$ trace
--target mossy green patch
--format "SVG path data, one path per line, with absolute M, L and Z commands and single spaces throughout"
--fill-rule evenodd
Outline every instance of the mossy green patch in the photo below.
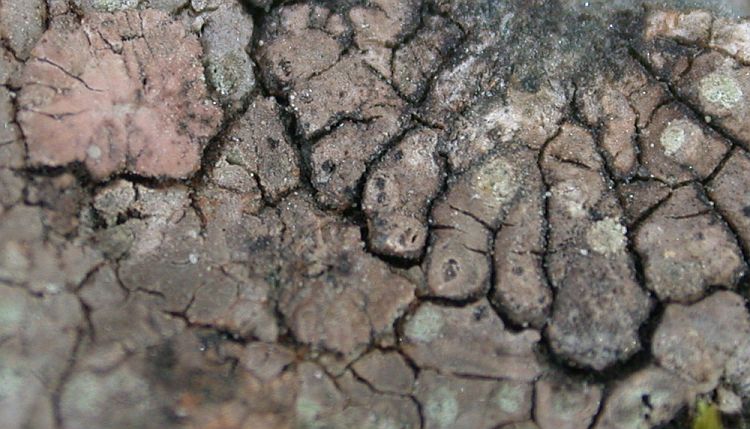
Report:
M 511 383 L 503 383 L 498 389 L 495 397 L 496 403 L 500 410 L 509 414 L 515 414 L 520 410 L 525 400 L 523 391 L 518 386 Z
M 310 423 L 314 421 L 317 417 L 321 410 L 321 405 L 314 401 L 304 397 L 299 397 L 296 402 L 296 414 L 299 421 L 305 423 Z
M 432 341 L 437 338 L 441 331 L 444 323 L 442 314 L 436 308 L 426 305 L 419 308 L 416 313 L 406 326 L 406 336 L 410 339 L 426 343 Z
M 617 219 L 608 217 L 596 222 L 589 230 L 586 238 L 588 244 L 593 251 L 600 254 L 608 256 L 616 254 L 624 250 L 627 239 L 625 235 L 627 230 Z
M 692 424 L 692 429 L 723 429 L 720 413 L 717 406 L 702 400 L 699 400 L 697 404 L 696 414 Z
M 139 0 L 93 0 L 91 3 L 92 7 L 100 11 L 107 12 L 114 12 L 134 8 L 138 6 Z
M 673 122 L 675 123 L 670 123 L 660 136 L 660 142 L 666 155 L 671 156 L 676 155 L 683 146 L 686 140 L 686 134 L 685 130 L 680 123 Z
M 507 203 L 515 194 L 519 187 L 519 183 L 516 179 L 517 175 L 514 168 L 509 162 L 502 158 L 495 158 L 478 170 L 475 176 L 475 185 L 478 192 L 477 198 L 483 199 L 487 203 L 494 206 L 498 206 Z
M 425 408 L 426 415 L 431 419 L 436 422 L 439 427 L 444 428 L 452 427 L 458 416 L 458 402 L 453 392 L 444 386 L 432 393 L 427 402 Z
M 703 98 L 709 102 L 727 109 L 735 107 L 743 98 L 743 93 L 739 83 L 732 77 L 720 72 L 714 72 L 701 80 L 700 85 L 700 92 Z

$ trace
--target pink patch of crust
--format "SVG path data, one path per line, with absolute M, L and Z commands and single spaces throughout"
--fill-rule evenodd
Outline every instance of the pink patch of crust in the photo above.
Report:
M 78 161 L 82 162 L 94 177 L 102 179 L 114 173 L 126 171 L 145 176 L 183 178 L 199 169 L 203 145 L 215 132 L 221 120 L 221 111 L 208 98 L 200 59 L 202 50 L 197 38 L 162 12 L 147 10 L 94 15 L 80 24 L 67 22 L 55 25 L 40 39 L 24 69 L 20 94 L 18 119 L 26 137 L 30 163 L 37 165 L 59 166 Z

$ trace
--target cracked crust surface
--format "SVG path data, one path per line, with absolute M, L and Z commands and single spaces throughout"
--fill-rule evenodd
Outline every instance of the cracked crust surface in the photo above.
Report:
M 731 3 L 701 2 L 707 9 L 619 7 L 618 2 L 392 0 L 275 2 L 263 0 L 0 0 L 0 422 L 4 429 L 156 428 L 227 429 L 365 428 L 610 429 L 684 428 L 698 400 L 716 402 L 728 428 L 750 425 L 750 260 L 750 21 L 726 13 Z
M 199 57 L 201 51 L 198 40 L 163 12 L 152 10 L 87 15 L 80 24 L 61 19 L 42 35 L 21 72 L 17 120 L 25 137 L 29 165 L 57 167 L 76 161 L 83 163 L 94 177 L 101 178 L 124 171 L 144 176 L 184 178 L 199 170 L 203 146 L 214 133 L 221 119 L 221 112 L 208 98 Z

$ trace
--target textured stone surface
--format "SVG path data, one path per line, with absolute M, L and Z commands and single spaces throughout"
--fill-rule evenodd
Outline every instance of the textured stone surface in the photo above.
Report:
M 279 309 L 289 323 L 289 328 L 298 340 L 311 346 L 353 356 L 364 349 L 370 342 L 393 338 L 393 322 L 403 314 L 414 297 L 414 286 L 406 279 L 391 272 L 386 264 L 365 252 L 358 228 L 331 217 L 311 207 L 310 202 L 298 198 L 284 203 L 283 216 L 285 223 L 298 225 L 294 230 L 288 230 L 290 242 L 289 257 L 294 258 L 295 263 L 286 266 L 282 275 L 283 288 L 280 292 Z
M 420 376 L 415 394 L 423 407 L 426 428 L 493 428 L 503 424 L 519 421 L 530 416 L 532 388 L 530 384 L 515 381 L 470 379 L 439 375 L 432 371 L 424 371 Z
M 702 199 L 701 190 L 689 185 L 673 191 L 672 196 L 641 224 L 636 233 L 635 247 L 642 256 L 647 286 L 661 298 L 681 301 L 699 299 L 709 285 L 721 285 L 732 288 L 747 268 L 736 239 L 728 228 Z
M 222 161 L 226 162 L 228 168 L 241 168 L 252 178 L 257 178 L 257 182 L 268 201 L 277 201 L 285 194 L 298 185 L 300 174 L 298 155 L 291 143 L 280 116 L 281 109 L 272 98 L 258 98 L 252 100 L 245 114 L 231 126 L 224 136 L 225 143 L 222 152 Z
M 733 15 L 750 11 L 733 1 L 496 1 L 404 0 L 275 2 L 266 0 L 0 0 L 0 426 L 4 429 L 158 428 L 209 429 L 685 429 L 701 406 L 715 404 L 726 428 L 745 428 L 750 421 L 750 327 L 747 256 L 750 251 L 750 162 L 747 154 L 748 20 Z
M 374 166 L 365 186 L 362 202 L 362 207 L 368 218 L 369 244 L 372 251 L 389 256 L 413 259 L 420 256 L 425 246 L 428 234 L 427 217 L 427 210 L 440 189 L 444 173 L 444 163 L 439 157 L 436 150 L 438 136 L 436 132 L 426 129 L 411 131 Z
M 619 429 L 645 427 L 654 427 L 669 422 L 687 404 L 691 403 L 695 397 L 695 392 L 690 385 L 673 374 L 659 367 L 651 366 L 643 369 L 627 377 L 618 383 L 607 399 L 594 427 L 598 429 Z
M 742 66 L 732 59 L 716 52 L 710 52 L 696 58 L 690 70 L 680 82 L 679 91 L 702 113 L 711 118 L 711 121 L 747 148 L 750 143 L 750 129 L 747 124 L 750 113 L 747 106 L 746 98 L 750 92 L 750 75 L 747 68 Z
M 688 109 L 678 104 L 670 104 L 659 108 L 654 112 L 649 126 L 643 130 L 640 140 L 640 151 L 644 169 L 648 172 L 649 176 L 670 184 L 684 183 L 693 179 L 704 179 L 711 174 L 728 151 L 729 146 L 719 135 L 706 127 L 702 127 Z
M 253 64 L 247 50 L 252 40 L 254 26 L 252 17 L 244 11 L 243 6 L 234 0 L 228 0 L 221 3 L 217 9 L 211 11 L 206 18 L 202 31 L 201 41 L 205 52 L 204 59 L 207 80 L 220 97 L 231 102 L 241 101 L 255 87 L 255 79 L 253 71 Z
M 400 354 L 393 352 L 383 352 L 376 350 L 360 358 L 352 367 L 354 371 L 376 389 L 381 392 L 401 394 L 408 394 L 411 392 L 415 377 L 411 369 Z
M 421 305 L 408 319 L 404 327 L 404 341 L 403 348 L 406 354 L 421 367 L 436 368 L 442 371 L 456 374 L 515 379 L 526 381 L 533 380 L 542 371 L 542 364 L 534 357 L 534 349 L 540 338 L 539 333 L 531 329 L 516 333 L 504 328 L 503 322 L 499 319 L 487 302 L 481 302 L 459 309 L 440 307 L 429 303 Z
M 551 254 L 548 260 L 549 278 L 557 293 L 552 312 L 552 320 L 547 330 L 553 350 L 575 364 L 600 369 L 628 358 L 640 348 L 638 328 L 648 315 L 650 304 L 649 298 L 640 288 L 636 281 L 632 258 L 627 249 L 627 228 L 621 224 L 622 213 L 615 196 L 602 175 L 603 161 L 596 151 L 592 137 L 586 130 L 566 124 L 559 135 L 546 147 L 542 160 L 542 171 L 551 193 L 548 204 L 550 228 L 549 243 Z
M 678 374 L 690 381 L 710 389 L 716 385 L 729 358 L 742 346 L 747 342 L 750 329 L 750 316 L 740 296 L 730 292 L 718 292 L 691 306 L 674 304 L 667 307 L 662 321 L 654 334 L 652 349 L 655 358 L 660 365 Z
M 736 150 L 724 165 L 712 181 L 708 189 L 710 197 L 716 204 L 716 208 L 737 233 L 746 252 L 750 250 L 750 195 L 748 194 L 750 187 L 749 179 L 746 173 L 750 167 L 750 158 L 745 150 Z
M 573 429 L 590 427 L 599 409 L 602 396 L 601 386 L 554 376 L 537 381 L 535 385 L 535 399 L 534 418 L 541 429 Z
M 0 39 L 15 55 L 18 59 L 26 60 L 29 56 L 33 47 L 44 31 L 45 21 L 47 17 L 47 12 L 44 0 L 9 0 L 0 5 Z
M 458 43 L 463 35 L 459 27 L 449 20 L 439 16 L 429 16 L 413 38 L 402 45 L 394 52 L 392 63 L 393 80 L 396 87 L 402 95 L 412 102 L 419 100 L 424 96 L 430 78 L 434 76 L 445 57 Z
M 199 169 L 203 146 L 217 129 L 222 113 L 207 97 L 200 60 L 201 48 L 197 38 L 163 12 L 149 10 L 92 15 L 81 24 L 65 19 L 56 22 L 34 48 L 21 76 L 18 119 L 27 140 L 29 160 L 33 165 L 62 166 L 76 161 L 84 163 L 94 178 L 104 178 L 114 173 L 125 171 L 147 176 L 187 177 Z

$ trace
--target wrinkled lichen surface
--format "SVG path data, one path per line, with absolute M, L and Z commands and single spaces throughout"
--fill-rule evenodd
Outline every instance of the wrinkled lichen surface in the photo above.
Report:
M 0 426 L 4 429 L 162 428 L 239 429 L 365 428 L 608 429 L 686 428 L 698 409 L 718 412 L 727 428 L 750 428 L 750 23 L 748 2 L 674 1 L 379 0 L 305 1 L 235 0 L 0 0 Z

